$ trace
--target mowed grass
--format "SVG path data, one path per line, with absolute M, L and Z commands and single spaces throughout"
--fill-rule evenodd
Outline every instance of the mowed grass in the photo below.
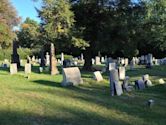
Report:
M 21 71 L 16 75 L 10 75 L 8 70 L 0 68 L 0 125 L 166 125 L 166 85 L 158 85 L 158 79 L 163 78 L 166 82 L 166 66 L 157 66 L 152 69 L 146 69 L 142 66 L 138 66 L 134 71 L 127 71 L 127 75 L 130 76 L 132 82 L 137 79 L 141 78 L 142 74 L 149 74 L 151 79 L 155 85 L 142 91 L 135 90 L 131 93 L 125 93 L 121 96 L 110 97 L 110 91 L 108 77 L 108 73 L 104 74 L 105 81 L 98 83 L 92 79 L 92 73 L 88 72 L 82 72 L 82 76 L 84 81 L 84 84 L 77 87 L 61 87 L 60 84 L 62 80 L 62 75 L 51 76 L 47 73 L 38 74 L 37 67 L 33 67 L 33 73 L 27 78 L 23 71 Z M 154 106 L 150 109 L 147 105 L 147 101 L 152 98 L 155 102 Z

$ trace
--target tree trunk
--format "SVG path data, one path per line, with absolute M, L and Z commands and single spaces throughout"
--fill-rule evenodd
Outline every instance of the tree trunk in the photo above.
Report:
M 92 71 L 92 54 L 91 50 L 93 49 L 89 48 L 85 50 L 87 51 L 84 52 L 84 56 L 85 62 L 83 69 L 88 71 Z

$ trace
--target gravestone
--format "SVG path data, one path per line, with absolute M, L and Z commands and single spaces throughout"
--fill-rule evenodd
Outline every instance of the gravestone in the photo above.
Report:
M 148 80 L 149 80 L 149 76 L 150 75 L 146 74 L 142 76 L 142 78 L 144 82 Z
M 63 80 L 61 84 L 63 86 L 72 86 L 70 85 L 75 86 L 76 86 L 83 83 L 83 80 L 82 80 L 80 71 L 78 67 L 72 67 L 68 68 L 63 68 L 62 72 L 63 74 Z
M 55 56 L 55 50 L 54 45 L 55 44 L 51 43 L 50 52 L 50 67 L 51 75 L 55 75 L 59 73 L 59 72 L 56 65 L 57 65 L 57 62 Z
M 82 52 L 81 55 L 81 61 L 84 61 L 84 57 Z
M 104 63 L 105 63 L 105 61 L 104 57 L 101 57 L 101 62 Z
M 17 74 L 17 64 L 16 63 L 12 63 L 11 65 L 10 63 L 10 73 L 11 75 L 16 74 Z
M 122 87 L 119 81 L 118 72 L 118 70 L 114 69 L 113 68 L 110 72 L 110 82 L 111 94 L 113 97 L 116 93 L 118 96 L 121 95 L 123 92 Z
M 125 78 L 126 73 L 125 68 L 126 67 L 120 67 L 118 68 L 119 74 L 119 78 L 120 80 L 124 80 Z
M 114 69 L 116 69 L 116 63 L 109 63 L 109 71 L 110 71 Z
M 96 65 L 100 65 L 101 64 L 100 59 L 99 55 L 98 57 L 97 55 L 95 58 L 95 63 Z
M 97 71 L 93 73 L 94 75 L 94 79 L 98 81 L 98 82 L 103 81 L 103 78 L 100 71 Z
M 63 65 L 64 57 L 64 53 L 61 53 L 61 65 Z
M 13 51 L 11 57 L 11 63 L 16 63 L 17 64 L 17 68 L 20 68 L 20 59 L 18 54 L 17 51 L 18 46 L 17 41 L 13 41 Z
M 135 64 L 134 60 L 132 59 L 130 62 L 130 70 L 134 70 Z
M 127 58 L 125 58 L 125 66 L 128 66 L 129 62 L 129 59 Z
M 166 82 L 165 83 L 164 79 L 159 79 L 158 82 L 159 80 L 159 84 L 165 84 Z
M 92 57 L 92 61 L 91 59 L 92 63 L 93 66 L 95 63 L 95 61 Z
M 40 53 L 41 55 L 40 62 L 39 60 L 40 66 L 41 67 L 45 67 L 45 63 L 44 54 L 44 48 L 42 48 Z
M 146 69 L 147 68 L 152 68 L 153 62 L 153 55 L 152 54 L 148 54 L 147 57 Z
M 46 66 L 50 66 L 50 56 L 48 52 L 46 52 Z
M 142 80 L 137 80 L 135 83 L 136 89 L 137 87 L 140 91 L 141 90 L 145 89 L 145 84 L 143 80 L 141 79 Z
M 30 74 L 31 72 L 31 65 L 32 64 L 28 63 L 24 65 L 26 66 L 24 68 L 25 74 Z

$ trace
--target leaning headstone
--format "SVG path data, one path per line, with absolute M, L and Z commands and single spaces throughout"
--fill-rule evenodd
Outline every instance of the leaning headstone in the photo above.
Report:
M 55 75 L 59 73 L 59 72 L 56 65 L 57 65 L 57 62 L 55 56 L 55 50 L 54 45 L 55 44 L 51 43 L 50 52 L 50 67 L 51 75 Z
M 122 87 L 120 83 L 119 84 L 118 70 L 114 69 L 113 68 L 110 72 L 110 82 L 111 94 L 113 97 L 116 93 L 118 96 L 121 95 L 123 92 Z
M 114 69 L 116 69 L 116 63 L 109 63 L 109 71 L 110 71 Z
M 98 57 L 97 55 L 95 58 L 95 63 L 96 65 L 100 65 L 101 64 L 100 59 L 99 55 Z
M 103 78 L 100 71 L 97 71 L 93 73 L 94 75 L 94 79 L 98 81 L 98 82 L 103 81 Z
M 17 52 L 18 45 L 16 41 L 13 41 L 13 52 L 11 56 L 11 63 L 16 63 L 18 68 L 20 67 L 20 60 L 19 56 Z
M 142 80 L 137 80 L 135 83 L 136 89 L 137 87 L 140 91 L 141 90 L 145 89 L 145 84 L 143 80 L 141 79 Z
M 62 70 L 63 76 L 63 80 L 61 84 L 63 86 L 72 86 L 70 85 L 75 86 L 76 86 L 84 82 L 82 81 L 84 80 L 82 80 L 80 71 L 78 67 L 72 67 L 68 68 L 63 68 L 63 72 Z
M 118 68 L 119 74 L 119 78 L 120 80 L 124 80 L 126 75 L 125 67 L 120 67 Z
M 11 65 L 10 63 L 10 73 L 11 75 L 16 74 L 17 74 L 17 64 L 16 63 L 12 63 Z
M 31 72 L 31 65 L 32 64 L 28 63 L 24 65 L 26 66 L 24 68 L 25 74 L 30 74 Z

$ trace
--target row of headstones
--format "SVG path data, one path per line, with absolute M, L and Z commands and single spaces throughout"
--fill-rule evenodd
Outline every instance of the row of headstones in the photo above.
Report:
M 110 70 L 110 77 L 109 75 L 110 82 L 110 86 L 111 94 L 112 96 L 116 95 L 120 96 L 119 95 L 123 94 L 124 91 L 126 91 L 128 92 L 133 90 L 134 88 L 134 87 L 129 84 L 129 77 L 127 76 L 126 75 L 125 67 L 120 67 L 117 69 L 115 68 Z M 71 67 L 69 68 L 63 68 L 63 80 L 61 85 L 64 86 L 72 86 L 70 85 L 76 86 L 83 83 L 83 80 L 82 80 L 80 71 L 78 67 Z M 152 82 L 149 79 L 149 75 L 145 74 L 147 75 L 143 75 L 142 79 L 135 81 L 135 88 L 142 90 L 146 87 L 152 86 Z M 103 78 L 100 71 L 96 71 L 95 73 L 94 71 L 94 77 L 98 82 L 103 80 Z
M 16 74 L 17 74 L 18 70 L 17 64 L 16 63 L 12 63 L 11 65 L 10 63 L 10 73 L 11 75 Z M 31 72 L 31 65 L 32 64 L 28 63 L 24 65 L 26 66 L 24 68 L 25 74 L 30 74 Z

